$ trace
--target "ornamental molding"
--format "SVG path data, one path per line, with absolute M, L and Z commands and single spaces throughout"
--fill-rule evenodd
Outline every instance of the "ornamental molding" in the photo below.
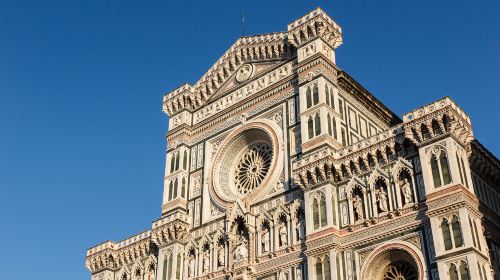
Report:
M 213 159 L 212 167 L 209 177 L 209 193 L 215 204 L 222 208 L 226 208 L 230 204 L 240 199 L 244 204 L 248 205 L 257 200 L 266 193 L 266 189 L 272 186 L 278 180 L 284 163 L 284 147 L 281 127 L 271 120 L 265 119 L 256 119 L 248 122 L 232 131 L 222 142 L 219 149 Z

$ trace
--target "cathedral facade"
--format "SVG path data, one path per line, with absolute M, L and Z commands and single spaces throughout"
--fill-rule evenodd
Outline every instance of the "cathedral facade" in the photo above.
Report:
M 163 96 L 163 110 L 169 117 L 162 214 L 143 232 L 119 242 L 107 241 L 87 250 L 86 265 L 92 274 L 92 280 L 169 280 L 173 279 L 332 280 L 489 280 L 500 279 L 500 162 L 474 138 L 470 118 L 451 98 L 445 97 L 398 117 L 336 64 L 335 51 L 342 43 L 342 28 L 319 8 L 288 24 L 287 31 L 239 38 L 194 85 L 186 84 Z

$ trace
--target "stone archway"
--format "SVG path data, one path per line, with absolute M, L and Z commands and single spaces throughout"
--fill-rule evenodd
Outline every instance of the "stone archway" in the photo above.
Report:
M 361 270 L 361 279 L 366 280 L 422 280 L 426 279 L 423 263 L 423 257 L 420 251 L 412 244 L 402 241 L 391 241 L 391 243 L 383 245 L 375 249 L 366 259 Z

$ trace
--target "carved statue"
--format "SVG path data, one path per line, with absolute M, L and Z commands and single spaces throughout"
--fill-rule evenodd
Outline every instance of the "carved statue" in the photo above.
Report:
M 218 250 L 218 266 L 220 267 L 224 266 L 225 262 L 225 253 L 224 246 L 221 244 L 220 243 Z
M 357 220 L 361 220 L 363 217 L 363 202 L 360 196 L 359 195 L 355 195 L 353 199 L 353 207 L 355 211 L 355 217 Z
M 279 276 L 279 280 L 287 280 L 287 278 L 288 278 L 286 273 L 282 271 L 283 272 L 280 272 Z
M 246 259 L 248 256 L 247 243 L 248 243 L 246 239 L 244 237 L 240 237 L 240 239 L 239 243 L 236 248 L 234 252 L 234 257 L 236 261 L 238 261 Z
M 383 188 L 381 188 L 377 190 L 377 196 L 378 204 L 381 210 L 384 212 L 388 211 L 387 196 L 387 194 Z
M 404 178 L 403 183 L 403 184 L 401 187 L 404 198 L 404 205 L 406 205 L 413 202 L 412 194 L 411 185 L 408 180 L 408 178 Z
M 194 277 L 195 269 L 195 259 L 196 258 L 192 257 L 189 259 L 188 270 L 188 277 Z
M 296 280 L 302 280 L 302 270 L 299 268 L 297 268 L 296 271 Z
M 286 223 L 284 222 L 280 225 L 279 234 L 279 238 L 280 244 L 281 246 L 285 246 L 288 245 L 287 238 L 288 233 L 287 235 Z
M 269 252 L 270 250 L 270 237 L 269 230 L 267 229 L 265 229 L 264 233 L 263 231 L 262 239 L 261 244 L 262 242 L 262 251 L 265 252 Z
M 209 272 L 210 267 L 210 263 L 209 254 L 208 252 L 205 252 L 203 258 L 203 272 Z

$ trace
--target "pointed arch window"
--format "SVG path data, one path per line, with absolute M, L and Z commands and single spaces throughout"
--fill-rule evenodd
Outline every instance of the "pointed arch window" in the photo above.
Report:
M 449 166 L 447 156 L 444 150 L 440 149 L 438 152 L 434 152 L 431 156 L 430 163 L 435 188 L 451 183 L 451 175 L 449 171 Z
M 178 179 L 175 179 L 174 184 L 173 193 L 174 191 L 173 195 L 173 198 L 177 198 L 178 186 Z
M 173 190 L 174 186 L 173 185 L 173 181 L 171 181 L 169 185 L 168 194 L 168 199 L 169 201 L 172 200 L 173 194 Z
M 339 139 L 337 137 L 337 129 L 336 120 L 333 116 L 332 118 L 332 125 L 333 135 L 332 135 L 335 139 Z
M 326 211 L 326 201 L 324 196 L 322 195 L 320 198 L 320 205 L 319 203 L 320 209 L 320 215 L 321 227 L 322 227 L 326 226 L 327 222 Z
M 309 108 L 312 106 L 312 100 L 311 91 L 309 87 L 306 92 L 306 107 Z
M 177 153 L 176 152 L 175 163 L 175 169 L 173 170 L 177 171 L 179 168 L 180 159 L 180 155 Z
M 321 125 L 320 116 L 318 112 L 315 117 L 315 135 L 318 136 L 321 134 Z
M 336 208 L 335 197 L 333 194 L 331 198 L 332 215 L 333 224 L 336 225 L 337 225 L 337 221 Z
M 335 108 L 334 97 L 333 90 L 334 89 L 330 88 L 330 93 L 329 91 L 330 99 L 330 104 L 331 108 L 335 110 Z
M 309 117 L 308 122 L 308 135 L 309 139 L 312 139 L 314 136 L 314 126 L 312 117 Z
M 328 130 L 328 134 L 331 136 L 333 136 L 332 131 L 331 117 L 330 114 L 327 114 Z
M 324 279 L 326 280 L 330 280 L 331 278 L 330 264 L 330 260 L 328 256 L 326 256 L 324 261 L 323 263 Z
M 460 222 L 457 216 L 453 216 L 452 221 L 452 230 L 453 234 L 454 242 L 455 247 L 460 247 L 463 245 L 463 241 L 462 236 Z
M 458 276 L 458 272 L 456 267 L 455 264 L 450 264 L 449 270 L 449 274 L 450 280 L 459 280 Z
M 322 262 L 320 258 L 318 258 L 317 257 L 315 266 L 316 274 L 316 279 L 319 280 L 323 280 L 323 271 Z
M 174 170 L 175 166 L 175 154 L 176 153 L 172 154 L 170 164 L 170 172 L 171 174 Z
M 452 243 L 449 225 L 448 220 L 445 218 L 444 218 L 441 223 L 441 227 L 443 239 L 445 250 L 449 250 L 452 249 Z
M 315 84 L 313 88 L 313 105 L 315 105 L 319 103 L 319 99 L 318 86 Z
M 461 280 L 470 280 L 469 269 L 467 263 L 465 261 L 461 261 L 460 264 L 459 271 L 460 269 L 460 276 Z
M 331 106 L 330 105 L 330 101 L 329 90 L 327 85 L 325 85 L 325 93 L 326 101 L 327 105 Z
M 313 223 L 314 229 L 318 229 L 320 225 L 319 216 L 319 204 L 317 200 L 318 199 L 314 199 L 313 204 Z
M 162 280 L 167 280 L 168 268 L 168 259 L 166 256 L 163 262 L 163 267 Z
M 176 263 L 177 261 L 176 270 L 176 279 L 182 279 L 180 278 L 181 274 L 181 267 L 182 269 L 181 262 L 181 255 L 182 254 L 178 253 Z
M 186 179 L 184 178 L 182 178 L 181 189 L 181 197 L 184 198 L 185 198 L 186 194 Z
M 187 170 L 187 165 L 188 155 L 187 151 L 184 151 L 183 156 L 183 169 L 186 170 Z

